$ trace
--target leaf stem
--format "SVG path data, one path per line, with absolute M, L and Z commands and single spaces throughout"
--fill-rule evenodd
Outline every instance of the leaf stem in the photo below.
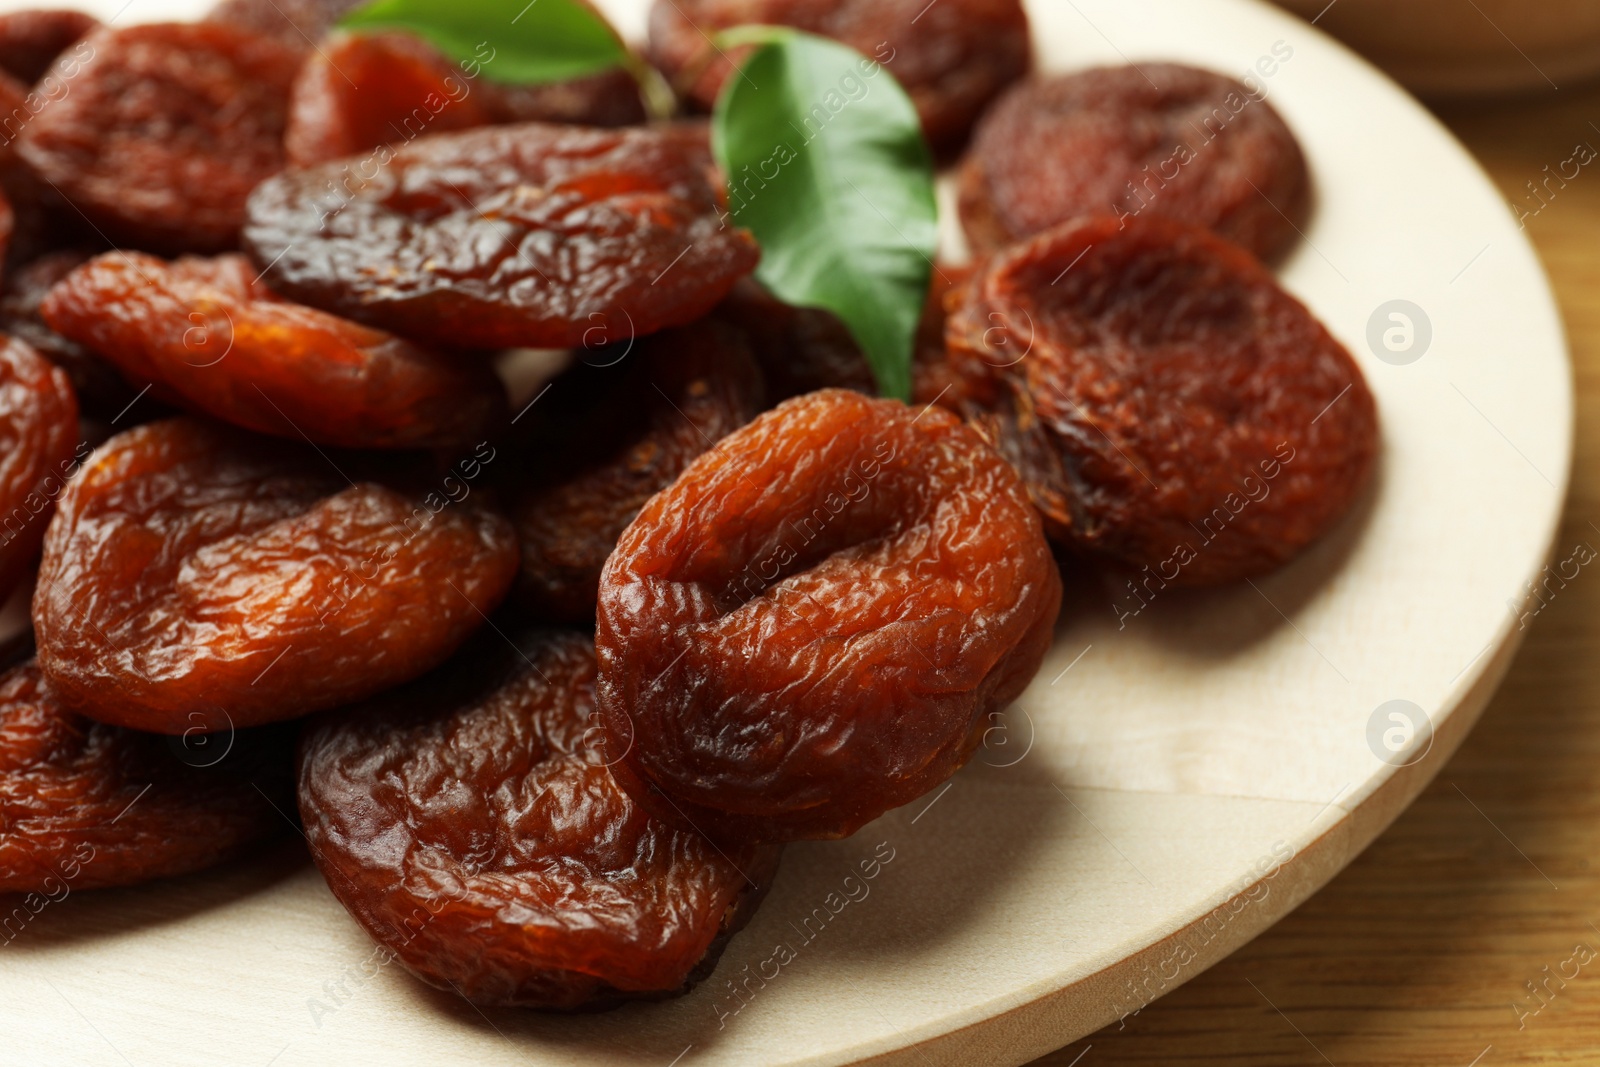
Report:
M 636 80 L 650 120 L 659 122 L 672 119 L 678 112 L 678 99 L 671 85 L 656 67 L 629 49 L 620 64 Z

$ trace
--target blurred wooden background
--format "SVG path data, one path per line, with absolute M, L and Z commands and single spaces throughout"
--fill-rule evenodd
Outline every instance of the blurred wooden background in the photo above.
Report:
M 1251 945 L 1132 1018 L 1036 1062 L 1035 1067 L 1178 1064 L 1493 1067 L 1510 1064 L 1594 1064 L 1600 1061 L 1600 567 L 1586 568 L 1532 621 L 1523 650 L 1473 735 L 1412 808 L 1328 887 Z M 1600 551 L 1600 166 L 1589 166 L 1526 224 L 1549 272 L 1569 331 L 1576 373 L 1578 430 L 1573 485 L 1556 558 L 1585 543 Z M 1535 205 L 1526 186 L 1571 157 L 1579 142 L 1600 150 L 1600 84 L 1569 85 L 1507 102 L 1441 105 L 1439 115 L 1482 162 L 1511 204 Z

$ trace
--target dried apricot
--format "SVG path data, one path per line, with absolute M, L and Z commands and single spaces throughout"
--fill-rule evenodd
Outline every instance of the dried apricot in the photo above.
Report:
M 708 175 L 709 159 L 681 132 L 635 129 L 609 131 L 539 124 L 488 127 L 424 138 L 398 149 L 382 148 L 368 161 L 336 162 L 290 171 L 262 183 L 251 197 L 244 242 L 274 288 L 298 300 L 421 341 L 468 347 L 577 347 L 601 328 L 614 337 L 639 336 L 699 319 L 756 265 L 759 251 L 748 232 L 724 226 Z
M 961 217 L 968 236 L 979 250 L 995 250 L 1083 215 L 1114 215 L 1125 219 L 1150 214 L 1209 228 L 1269 260 L 1293 244 L 1310 203 L 1307 165 L 1296 138 L 1264 96 L 1227 77 L 1183 65 L 1160 63 L 1096 69 L 1033 81 L 1011 90 L 982 121 L 960 174 Z
M 205 869 L 239 854 L 252 843 L 287 830 L 292 793 L 292 736 L 280 729 L 195 733 L 182 738 L 165 738 L 96 722 L 67 710 L 34 660 L 0 673 L 0 827 L 0 892 L 28 894 L 21 903 L 33 914 L 74 890 L 128 885 Z M 6 938 L 17 936 L 7 923 Z
M 76 399 L 67 376 L 20 340 L 0 337 L 0 599 L 7 597 L 36 557 L 58 495 L 88 450 L 78 450 L 78 411 Z
M 329 715 L 307 731 L 301 746 L 299 789 L 307 839 L 333 893 L 374 938 L 418 978 L 479 1003 L 571 1010 L 681 993 L 709 972 L 727 939 L 744 924 L 770 883 L 778 858 L 773 848 L 719 846 L 653 819 L 618 789 L 595 751 L 594 648 L 586 635 L 536 631 L 479 638 L 433 675 L 348 713 Z
M 444 660 L 477 627 L 511 585 L 518 562 L 510 523 L 469 503 L 432 510 L 413 498 L 371 482 L 348 484 L 333 464 L 315 451 L 189 419 L 172 419 L 122 433 L 99 448 L 67 487 L 48 532 L 32 609 L 41 665 L 66 704 L 101 721 L 157 732 L 183 732 L 194 714 L 221 707 L 241 727 L 294 717 L 357 700 L 417 676 Z
M 368 0 L 219 0 L 205 17 L 205 22 L 223 24 L 272 38 L 284 47 L 301 52 L 313 52 L 319 40 L 345 15 L 364 4 Z
M 282 142 L 288 93 L 299 57 L 268 39 L 223 25 L 170 23 L 101 28 L 84 39 L 90 58 L 64 54 L 49 73 L 70 83 L 71 90 L 51 100 L 23 127 L 16 149 L 28 166 L 111 239 L 162 251 L 220 251 L 235 245 L 249 190 L 283 166 Z
M 55 78 L 47 79 L 38 89 L 31 91 L 4 72 L 0 72 L 0 189 L 12 207 L 13 222 L 5 257 L 7 269 L 65 246 L 77 243 L 92 232 L 77 213 L 63 201 L 60 195 L 34 174 L 18 156 L 16 146 L 21 133 L 49 103 L 69 90 L 65 83 Z
M 510 123 L 553 122 L 598 127 L 618 127 L 639 124 L 648 118 L 638 82 L 626 70 L 612 69 L 572 80 L 541 85 L 494 85 L 493 105 L 497 121 Z
M 1349 508 L 1373 472 L 1378 432 L 1374 401 L 1359 369 L 1346 349 L 1247 252 L 1207 231 L 1154 216 L 1123 220 L 1107 216 L 1066 224 L 998 255 L 976 274 L 948 326 L 952 360 L 977 368 L 998 386 L 995 404 L 975 420 L 1021 472 L 1054 540 L 1144 569 L 1160 586 L 1217 584 L 1261 573 L 1284 563 L 1327 531 Z
M 318 310 L 286 302 L 255 280 L 255 270 L 245 257 L 183 258 L 171 263 L 144 254 L 112 252 L 79 266 L 49 293 L 40 310 L 52 328 L 115 363 L 134 384 L 158 382 L 195 410 L 259 432 L 351 448 L 415 448 L 456 445 L 478 440 L 506 419 L 505 389 L 486 362 L 427 351 L 398 338 Z
M 136 396 L 116 368 L 81 345 L 58 334 L 45 323 L 39 309 L 45 297 L 54 286 L 92 256 L 82 250 L 61 250 L 45 254 L 8 274 L 0 294 L 0 331 L 24 342 L 67 373 L 84 415 L 108 421 L 125 412 Z
M 381 145 L 399 145 L 423 135 L 501 123 L 538 121 L 607 127 L 643 122 L 645 114 L 636 83 L 625 71 L 617 70 L 569 82 L 538 86 L 501 86 L 479 75 L 479 65 L 459 66 L 427 42 L 408 33 L 336 34 L 305 60 L 293 87 L 285 145 L 290 163 L 303 166 L 367 152 Z
M 12 238 L 16 223 L 16 217 L 10 200 L 4 193 L 0 191 L 0 263 L 4 262 L 11 244 Z
M 612 433 L 598 451 L 591 442 L 569 441 L 557 454 L 533 457 L 538 473 L 520 493 L 513 515 L 522 549 L 519 600 L 543 620 L 586 622 L 593 619 L 599 575 L 619 536 L 651 496 L 670 485 L 690 462 L 760 412 L 764 404 L 761 376 L 742 331 L 709 318 L 692 326 L 666 331 L 641 340 L 631 354 L 620 348 L 589 353 L 594 365 L 580 363 L 538 400 L 546 409 L 569 405 L 568 396 L 587 394 L 616 410 L 619 397 L 632 393 L 643 400 L 626 411 L 591 412 L 592 417 L 606 420 Z
M 781 400 L 826 388 L 847 388 L 872 395 L 877 393 L 876 381 L 863 353 L 845 324 L 827 309 L 790 306 L 773 296 L 752 280 L 742 280 L 715 313 L 749 333 L 768 385 L 770 399 Z M 939 402 L 951 407 L 953 392 L 947 389 L 955 381 L 946 360 L 944 300 L 949 292 L 968 275 L 966 268 L 940 264 L 934 272 L 927 304 L 914 342 L 912 370 L 914 404 Z
M 931 5 L 924 0 L 656 0 L 649 22 L 652 58 L 694 103 L 709 110 L 746 50 L 719 51 L 711 38 L 720 31 L 746 24 L 784 25 L 836 39 L 881 63 L 892 72 L 916 106 L 929 142 L 942 151 L 958 145 L 993 98 L 1029 70 L 1031 58 L 1029 23 L 1020 0 L 945 0 Z
M 723 440 L 648 504 L 622 537 L 601 578 L 596 631 L 601 719 L 617 782 L 657 817 L 687 823 L 719 838 L 775 841 L 848 835 L 892 807 L 911 801 L 953 774 L 976 749 L 985 717 L 1021 694 L 1049 646 L 1061 596 L 1061 582 L 1036 513 L 1015 473 L 970 429 L 943 408 L 913 409 L 844 390 L 827 390 L 788 401 Z
M 25 9 L 0 14 L 0 69 L 28 86 L 40 81 L 58 55 L 100 25 L 94 16 L 80 11 L 61 9 Z

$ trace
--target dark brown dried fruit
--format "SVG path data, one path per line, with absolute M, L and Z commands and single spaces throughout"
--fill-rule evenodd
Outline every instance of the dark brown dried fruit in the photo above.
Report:
M 528 123 L 431 136 L 396 150 L 379 149 L 367 174 L 359 164 L 333 162 L 286 173 L 263 183 L 250 198 L 245 244 L 273 287 L 301 301 L 419 340 L 466 347 L 577 347 L 600 329 L 612 337 L 639 336 L 696 320 L 710 310 L 757 263 L 758 251 L 748 232 L 724 226 L 703 153 L 682 132 L 639 129 L 608 131 Z
M 839 389 L 790 400 L 722 441 L 648 504 L 624 534 L 601 579 L 597 625 L 602 723 L 618 783 L 659 818 L 687 822 L 718 838 L 770 840 L 846 836 L 890 808 L 910 801 L 953 774 L 974 752 L 987 716 L 1021 694 L 1049 646 L 1061 596 L 1060 580 L 1036 514 L 1015 474 L 972 430 L 941 408 L 923 411 Z
M 93 16 L 84 12 L 62 9 L 26 9 L 0 14 L 0 68 L 26 85 L 32 85 L 40 80 L 59 54 L 99 26 L 99 21 Z
M 144 254 L 112 252 L 77 268 L 46 297 L 41 312 L 51 327 L 114 362 L 137 387 L 155 381 L 195 410 L 259 432 L 350 448 L 416 448 L 457 445 L 480 440 L 507 417 L 505 390 L 486 362 L 425 351 L 398 338 L 320 311 L 284 301 L 254 279 L 256 271 L 242 255 L 205 259 L 186 257 L 171 264 Z
M 22 340 L 68 374 L 84 415 L 108 421 L 119 416 L 135 398 L 138 391 L 129 387 L 116 368 L 77 343 L 58 334 L 46 324 L 39 310 L 44 298 L 55 285 L 92 256 L 87 251 L 63 250 L 43 255 L 7 275 L 4 291 L 0 291 L 0 331 Z
M 350 484 L 317 452 L 186 418 L 140 426 L 105 443 L 69 484 L 48 532 L 32 609 L 41 665 L 67 705 L 109 723 L 160 732 L 182 732 L 194 714 L 220 707 L 241 727 L 302 715 L 356 700 L 418 676 L 445 659 L 481 622 L 508 589 L 518 567 L 514 536 L 507 521 L 467 504 L 434 510 L 376 483 Z
M 495 85 L 493 105 L 497 121 L 510 123 L 551 122 L 609 128 L 639 124 L 646 121 L 648 117 L 638 81 L 624 69 L 612 69 L 572 80 L 541 85 Z
M 0 337 L 0 600 L 8 596 L 37 555 L 59 493 L 88 450 L 77 450 L 78 406 L 67 376 L 20 340 Z
M 749 278 L 741 281 L 714 314 L 743 328 L 751 339 L 767 382 L 769 400 L 777 401 L 826 388 L 847 388 L 873 396 L 877 391 L 876 381 L 862 351 L 841 319 L 825 309 L 786 305 Z M 938 403 L 954 408 L 956 377 L 948 366 L 945 347 L 945 298 L 968 275 L 969 268 L 940 264 L 933 273 L 928 301 L 914 342 L 912 370 L 914 404 Z
M 1161 63 L 1098 69 L 1033 81 L 1010 91 L 981 122 L 961 173 L 961 216 L 969 238 L 979 250 L 995 250 L 1086 214 L 1128 218 L 1151 214 L 1211 229 L 1268 260 L 1282 254 L 1295 240 L 1309 206 L 1309 179 L 1305 159 L 1293 134 L 1268 102 L 1231 78 L 1182 65 Z
M 746 24 L 784 25 L 836 39 L 883 64 L 907 91 L 917 109 L 930 143 L 940 151 L 958 146 L 991 100 L 1030 68 L 1031 48 L 1028 19 L 1019 0 L 945 0 L 931 5 L 924 0 L 657 0 L 650 15 L 651 57 L 695 104 L 708 110 L 747 49 L 721 53 L 710 41 L 719 31 Z
M 1206 231 L 1153 216 L 1124 220 L 1104 216 L 1065 225 L 998 255 L 974 277 L 948 328 L 952 359 L 996 387 L 989 411 L 978 411 L 976 421 L 1021 472 L 1053 538 L 1067 546 L 1118 559 L 1164 585 L 1211 585 L 1259 574 L 1282 564 L 1326 532 L 1349 508 L 1373 472 L 1378 434 L 1374 401 L 1356 364 L 1344 347 L 1248 253 Z
M 640 340 L 630 354 L 622 345 L 585 354 L 595 365 L 580 364 L 550 386 L 550 395 L 538 398 L 545 410 L 569 404 L 568 396 L 588 394 L 598 400 L 589 416 L 612 430 L 602 442 L 570 441 L 557 454 L 532 457 L 539 475 L 520 493 L 513 515 L 523 553 L 518 600 L 541 620 L 583 622 L 593 620 L 599 575 L 619 536 L 651 496 L 670 485 L 691 461 L 758 414 L 763 406 L 762 378 L 742 331 L 712 319 Z
M 0 263 L 4 262 L 7 257 L 16 223 L 16 217 L 9 198 L 0 191 Z
M 283 166 L 282 140 L 289 89 L 298 56 L 267 39 L 222 25 L 172 23 L 101 28 L 81 42 L 93 55 L 81 61 L 72 53 L 62 56 L 49 75 L 70 83 L 70 91 L 50 100 L 22 130 L 17 150 L 29 166 L 111 239 L 163 251 L 220 251 L 235 245 L 249 190 Z M 80 68 L 68 74 L 66 63 Z
M 420 136 L 501 123 L 546 122 L 602 127 L 626 126 L 646 119 L 637 84 L 626 71 L 615 70 L 572 81 L 539 86 L 503 86 L 478 75 L 482 66 L 475 60 L 470 66 L 454 63 L 429 43 L 406 32 L 338 34 L 328 39 L 304 62 L 293 88 L 285 144 L 290 164 L 303 166 L 368 152 L 381 145 L 397 146 Z
M 596 736 L 593 696 L 595 665 L 592 642 L 578 634 L 528 632 L 509 638 L 485 634 L 434 675 L 352 712 L 327 717 L 306 733 L 300 754 L 300 804 L 310 848 L 332 891 L 371 935 L 418 978 L 477 1002 L 569 1010 L 679 994 L 710 971 L 726 939 L 745 922 L 770 882 L 778 858 L 774 849 L 721 847 L 652 819 L 617 788 L 588 740 Z
M 205 22 L 225 24 L 272 38 L 284 47 L 300 52 L 311 52 L 319 40 L 345 15 L 363 4 L 368 0 L 220 0 L 205 17 Z
M 5 259 L 8 268 L 84 239 L 84 235 L 92 232 L 81 217 L 20 160 L 16 149 L 21 133 L 48 104 L 69 92 L 71 87 L 58 76 L 47 77 L 33 91 L 0 71 L 0 188 L 11 204 L 16 221 Z M 77 58 L 63 58 L 62 63 L 70 68 Z M 86 47 L 80 44 L 73 49 L 74 57 Z
M 233 857 L 258 840 L 287 830 L 292 784 L 291 736 L 283 730 L 199 733 L 169 739 L 107 725 L 76 715 L 65 707 L 32 659 L 0 675 L 0 827 L 0 892 L 27 893 L 21 904 L 36 915 L 46 900 L 60 900 L 74 890 L 127 885 L 204 869 Z M 17 936 L 8 922 L 6 938 Z

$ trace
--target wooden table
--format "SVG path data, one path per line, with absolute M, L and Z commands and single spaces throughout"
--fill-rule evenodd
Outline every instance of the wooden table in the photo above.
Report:
M 1505 683 L 1473 734 L 1411 809 L 1330 885 L 1254 943 L 1129 1020 L 1035 1062 L 1037 1067 L 1103 1067 L 1110 1064 L 1244 1064 L 1396 1067 L 1415 1065 L 1595 1064 L 1600 1052 L 1600 559 L 1554 595 L 1530 623 L 1526 642 Z M 1525 222 L 1551 276 L 1569 330 L 1575 363 L 1578 427 L 1573 485 L 1556 557 L 1564 559 L 1581 543 L 1600 551 L 1600 158 L 1563 185 L 1552 181 L 1544 208 Z M 1492 104 L 1443 106 L 1441 116 L 1483 163 L 1513 205 L 1538 206 L 1526 186 L 1559 169 L 1581 142 L 1600 152 L 1600 86 L 1565 86 L 1535 97 Z

